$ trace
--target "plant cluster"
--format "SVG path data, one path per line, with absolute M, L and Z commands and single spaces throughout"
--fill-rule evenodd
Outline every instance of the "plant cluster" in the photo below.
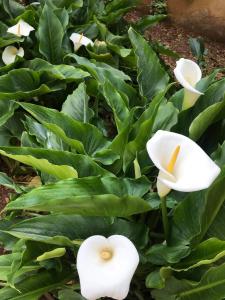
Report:
M 0 223 L 0 241 L 5 253 L 0 258 L 0 300 L 37 300 L 44 295 L 48 298 L 63 300 L 86 299 L 92 300 L 107 296 L 116 299 L 154 299 L 158 300 L 191 299 L 219 300 L 225 298 L 225 225 L 224 221 L 225 179 L 225 79 L 216 80 L 217 70 L 202 79 L 200 67 L 192 61 L 180 59 L 174 72 L 182 88 L 177 89 L 173 79 L 163 67 L 157 54 L 150 43 L 143 38 L 143 31 L 166 17 L 162 15 L 146 16 L 130 27 L 122 16 L 138 4 L 138 0 L 51 0 L 31 1 L 25 6 L 13 0 L 0 0 L 0 127 L 0 153 L 11 174 L 0 173 L 0 184 L 14 190 L 8 203 L 2 212 Z M 16 183 L 13 178 L 22 172 L 35 177 L 29 185 Z

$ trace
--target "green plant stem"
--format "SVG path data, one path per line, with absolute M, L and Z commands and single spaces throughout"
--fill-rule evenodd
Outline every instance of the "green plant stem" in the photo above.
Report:
M 165 239 L 168 245 L 169 233 L 169 225 L 167 212 L 166 197 L 162 197 L 161 199 L 161 203 L 162 217 L 163 227 L 164 229 Z

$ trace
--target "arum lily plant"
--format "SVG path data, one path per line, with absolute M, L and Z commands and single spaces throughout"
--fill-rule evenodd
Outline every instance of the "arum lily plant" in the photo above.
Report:
M 129 290 L 131 280 L 139 262 L 139 255 L 133 243 L 127 238 L 121 235 L 113 235 L 108 238 L 97 235 L 88 238 L 83 242 L 79 249 L 77 257 L 77 266 L 81 287 L 81 293 L 87 300 L 94 300 L 103 297 L 110 297 L 114 299 L 123 299 L 127 297 Z
M 24 55 L 24 50 L 21 46 L 19 49 L 13 46 L 9 46 L 5 48 L 2 54 L 2 58 L 3 62 L 7 65 L 13 63 L 15 60 L 17 55 L 18 56 L 23 57 Z
M 160 130 L 147 142 L 147 149 L 149 156 L 154 164 L 159 169 L 159 173 L 157 179 L 157 190 L 159 195 L 162 200 L 162 204 L 164 224 L 166 235 L 168 234 L 168 229 L 166 211 L 165 197 L 172 189 L 177 191 L 186 192 L 193 192 L 208 188 L 220 173 L 220 169 L 202 149 L 193 141 L 187 137 L 176 133 Z
M 200 80 L 202 77 L 202 73 L 200 68 L 195 62 L 188 59 L 181 58 L 176 64 L 176 68 L 174 69 L 174 73 L 176 78 L 180 84 L 184 87 L 184 96 L 182 109 L 184 110 L 189 108 L 192 107 L 203 93 L 196 89 L 196 85 Z
M 13 26 L 8 28 L 7 32 L 8 32 L 20 37 L 23 36 L 29 36 L 30 32 L 34 30 L 36 30 L 26 22 L 24 20 L 20 19 L 17 24 Z
M 70 37 L 70 39 L 73 43 L 74 44 L 74 48 L 75 52 L 79 50 L 79 49 L 82 45 L 86 46 L 90 44 L 92 47 L 94 44 L 92 40 L 84 36 L 83 34 L 73 33 Z

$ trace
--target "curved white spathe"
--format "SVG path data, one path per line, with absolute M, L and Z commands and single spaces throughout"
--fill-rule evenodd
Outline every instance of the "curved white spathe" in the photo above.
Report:
M 200 67 L 194 61 L 187 59 L 182 58 L 176 62 L 176 68 L 174 69 L 174 73 L 176 78 L 180 84 L 184 87 L 184 93 L 183 110 L 192 107 L 203 93 L 202 93 L 195 88 L 197 83 L 201 80 L 202 76 L 202 73 Z
M 193 141 L 187 137 L 176 133 L 160 130 L 147 142 L 147 151 L 152 161 L 159 170 L 159 174 L 157 180 L 158 193 L 160 197 L 164 197 L 169 193 L 171 189 L 183 192 L 192 192 L 208 188 L 220 173 L 220 169 L 202 149 Z M 179 146 L 179 152 L 174 163 L 174 167 L 172 171 L 168 173 L 168 165 L 174 152 L 174 150 Z
M 34 30 L 36 30 L 26 22 L 21 19 L 20 19 L 17 24 L 13 26 L 8 28 L 7 32 L 8 32 L 20 37 L 23 36 L 29 36 L 30 32 Z
M 14 62 L 16 58 L 16 56 L 18 56 L 23 57 L 24 55 L 24 50 L 21 46 L 18 50 L 16 47 L 12 46 L 7 46 L 4 50 L 2 54 L 2 59 L 4 63 L 4 64 L 8 65 Z
M 131 280 L 139 262 L 139 255 L 133 243 L 127 238 L 120 235 L 113 235 L 108 238 L 99 235 L 95 235 L 88 238 L 83 242 L 79 249 L 77 256 L 77 268 L 80 280 L 81 290 L 82 296 L 89 300 L 95 300 L 104 297 L 112 297 L 110 298 L 121 300 L 127 297 L 129 290 Z
M 90 39 L 81 34 L 75 33 L 74 33 L 70 36 L 70 40 L 73 42 L 74 46 L 74 50 L 77 51 L 82 45 L 86 46 L 90 44 L 92 46 L 94 45 L 93 41 Z

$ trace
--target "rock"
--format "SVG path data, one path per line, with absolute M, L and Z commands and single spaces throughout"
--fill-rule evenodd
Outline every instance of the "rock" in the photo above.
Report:
M 173 21 L 177 23 L 182 25 L 187 28 L 195 31 L 201 34 L 208 36 L 212 39 L 225 42 L 225 0 L 167 0 L 169 14 Z

